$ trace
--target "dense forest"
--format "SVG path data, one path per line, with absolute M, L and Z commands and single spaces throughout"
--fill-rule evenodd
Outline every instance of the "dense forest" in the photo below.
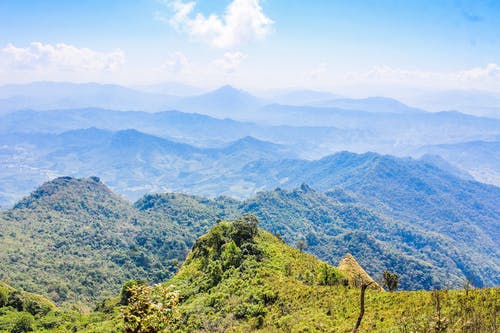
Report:
M 87 306 L 118 293 L 123 283 L 132 279 L 140 279 L 153 283 L 165 281 L 177 272 L 198 237 L 205 233 L 220 219 L 233 219 L 244 214 L 253 213 L 259 218 L 261 227 L 278 236 L 291 246 L 298 247 L 336 266 L 346 253 L 352 253 L 369 274 L 379 281 L 385 269 L 399 274 L 401 289 L 427 289 L 460 288 L 467 281 L 478 287 L 498 285 L 498 250 L 495 245 L 485 254 L 481 251 L 483 239 L 470 239 L 468 244 L 463 246 L 444 232 L 430 232 L 415 224 L 392 218 L 363 205 L 356 195 L 337 188 L 321 193 L 304 184 L 293 190 L 278 189 L 260 193 L 252 199 L 240 201 L 225 196 L 213 199 L 176 193 L 147 195 L 133 204 L 116 195 L 96 177 L 80 179 L 63 177 L 44 184 L 12 208 L 0 213 L 0 257 L 3 267 L 0 278 L 16 288 L 41 294 L 60 305 L 75 304 Z M 477 246 L 477 252 L 468 251 L 472 246 Z
M 160 284 L 150 284 L 142 280 L 132 280 L 123 285 L 121 293 L 101 301 L 91 312 L 75 307 L 58 308 L 51 302 L 39 296 L 19 291 L 4 284 L 0 285 L 0 331 L 13 332 L 143 332 L 329 332 L 350 332 L 360 315 L 360 285 L 370 285 L 362 299 L 366 305 L 359 328 L 359 332 L 415 332 L 419 333 L 458 332 L 496 332 L 498 328 L 498 304 L 500 297 L 500 289 L 475 289 L 469 286 L 462 290 L 408 291 L 385 291 L 367 275 L 352 256 L 347 256 L 337 268 L 319 260 L 311 255 L 287 245 L 280 239 L 258 227 L 259 220 L 253 215 L 245 215 L 232 222 L 218 221 L 209 232 L 196 240 L 190 253 L 178 273 L 171 279 Z

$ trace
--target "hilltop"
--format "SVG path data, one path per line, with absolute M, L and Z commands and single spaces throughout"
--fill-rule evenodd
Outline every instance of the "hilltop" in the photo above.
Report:
M 9 210 L 0 214 L 0 237 L 2 241 L 0 248 L 0 259 L 3 268 L 0 274 L 0 279 L 7 279 L 14 286 L 45 295 L 60 304 L 72 302 L 90 303 L 105 296 L 113 295 L 124 281 L 134 278 L 144 278 L 154 282 L 167 279 L 177 266 L 158 251 L 150 254 L 140 237 L 142 230 L 147 229 L 148 222 L 140 217 L 130 203 L 115 194 L 96 177 L 77 179 L 69 177 L 62 177 L 44 184 Z
M 354 327 L 359 309 L 359 288 L 349 286 L 353 281 L 345 274 L 360 269 L 351 255 L 341 263 L 343 267 L 336 268 L 306 253 L 288 246 L 279 239 L 257 227 L 258 220 L 253 215 L 247 215 L 230 222 L 221 221 L 196 241 L 186 261 L 176 276 L 162 285 L 144 286 L 129 284 L 129 303 L 124 310 L 125 324 L 132 331 L 140 322 L 143 328 L 163 329 L 179 332 L 307 332 L 348 332 Z M 367 291 L 366 300 L 367 308 L 359 332 L 405 331 L 409 326 L 417 332 L 444 332 L 473 328 L 478 332 L 491 332 L 495 325 L 494 305 L 500 297 L 498 289 L 444 292 L 406 292 L 388 293 L 375 288 Z M 465 303 L 469 305 L 468 310 L 464 310 Z

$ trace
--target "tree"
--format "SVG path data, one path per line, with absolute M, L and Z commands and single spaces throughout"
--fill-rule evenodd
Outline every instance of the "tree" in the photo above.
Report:
M 233 233 L 231 238 L 234 240 L 237 245 L 241 247 L 241 245 L 245 243 L 249 243 L 253 242 L 254 237 L 258 234 L 258 224 L 259 222 L 256 216 L 252 214 L 248 214 L 236 219 L 233 223 Z
M 304 240 L 299 240 L 297 243 L 297 247 L 302 253 L 305 248 L 306 248 L 306 244 Z
M 222 250 L 221 257 L 223 261 L 223 268 L 226 269 L 230 267 L 237 267 L 240 265 L 241 261 L 241 251 L 233 240 L 232 242 L 227 243 L 222 246 Z
M 11 328 L 10 332 L 13 333 L 20 333 L 29 332 L 33 331 L 33 328 L 34 320 L 32 316 L 27 314 L 22 314 L 15 322 L 13 327 Z
M 396 290 L 398 287 L 399 283 L 399 279 L 398 275 L 387 270 L 383 272 L 384 283 L 384 287 L 391 292 Z
M 125 333 L 154 333 L 170 329 L 179 320 L 179 315 L 176 307 L 179 301 L 179 295 L 177 291 L 173 290 L 173 286 L 166 287 L 160 284 L 152 286 L 146 285 L 131 285 L 128 289 L 131 295 L 128 300 L 128 306 L 122 308 L 122 313 L 124 321 Z
M 342 276 L 339 271 L 325 263 L 323 263 L 319 274 L 319 284 L 322 285 L 327 285 L 331 286 L 337 284 L 340 280 Z
M 123 305 L 128 305 L 129 299 L 133 295 L 131 290 L 130 289 L 131 287 L 136 286 L 141 286 L 146 285 L 146 282 L 142 280 L 130 280 L 124 284 L 121 291 L 121 295 L 120 304 Z

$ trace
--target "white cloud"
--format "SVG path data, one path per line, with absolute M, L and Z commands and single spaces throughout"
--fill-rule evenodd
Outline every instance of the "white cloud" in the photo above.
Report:
M 180 74 L 188 72 L 190 72 L 191 68 L 191 64 L 188 58 L 181 52 L 177 51 L 170 55 L 168 57 L 161 69 L 169 72 L 173 74 Z
M 500 79 L 500 66 L 492 63 L 483 68 L 479 67 L 474 68 L 462 71 L 458 74 L 458 78 L 462 80 L 471 80 L 494 79 Z
M 271 27 L 274 22 L 266 16 L 260 4 L 260 0 L 234 0 L 230 3 L 221 16 L 215 14 L 211 14 L 207 17 L 201 13 L 193 13 L 196 3 L 193 1 L 185 3 L 179 0 L 170 2 L 169 7 L 173 10 L 174 14 L 168 21 L 172 27 L 196 39 L 200 40 L 218 48 L 229 48 L 239 46 L 253 41 L 262 39 L 269 34 Z M 155 18 L 163 20 L 161 15 L 155 14 Z
M 125 55 L 123 51 L 117 50 L 108 53 L 98 52 L 88 48 L 79 48 L 75 46 L 62 43 L 54 44 L 45 44 L 38 42 L 33 42 L 27 47 L 17 47 L 11 44 L 0 50 L 0 59 L 2 59 L 3 65 L 9 67 L 9 69 L 28 70 L 35 70 L 40 68 L 47 69 L 54 69 L 68 71 L 77 71 L 81 70 L 98 72 L 105 71 L 114 71 L 120 68 L 125 62 Z
M 437 84 L 454 85 L 460 84 L 465 85 L 480 85 L 490 83 L 500 83 L 500 66 L 496 64 L 489 64 L 484 67 L 477 67 L 469 69 L 448 72 L 428 71 L 411 70 L 387 66 L 377 66 L 364 73 L 350 73 L 347 78 L 357 81 L 375 81 L 397 83 L 425 83 L 433 85 Z
M 246 57 L 246 55 L 241 52 L 226 52 L 223 56 L 223 57 L 214 61 L 214 65 L 215 65 L 220 69 L 227 73 L 231 73 L 235 71 L 236 69 L 240 64 Z

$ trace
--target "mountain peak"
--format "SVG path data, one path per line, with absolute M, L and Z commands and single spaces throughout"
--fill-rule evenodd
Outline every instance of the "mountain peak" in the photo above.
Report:
M 224 85 L 215 90 L 216 91 L 242 91 L 229 84 L 225 84 L 227 85 Z
M 96 211 L 106 204 L 117 206 L 123 204 L 125 201 L 113 193 L 99 178 L 94 176 L 87 178 L 75 178 L 67 176 L 63 177 L 59 177 L 45 183 L 39 187 L 27 197 L 18 202 L 14 207 L 14 210 L 25 209 L 34 209 L 40 207 L 50 208 L 60 212 L 69 214 L 74 211 L 79 211 L 83 209 L 89 211 Z
M 256 99 L 256 97 L 245 91 L 230 85 L 225 85 L 216 89 L 211 92 L 207 93 L 206 95 L 218 96 L 226 98 L 231 97 L 235 98 Z

